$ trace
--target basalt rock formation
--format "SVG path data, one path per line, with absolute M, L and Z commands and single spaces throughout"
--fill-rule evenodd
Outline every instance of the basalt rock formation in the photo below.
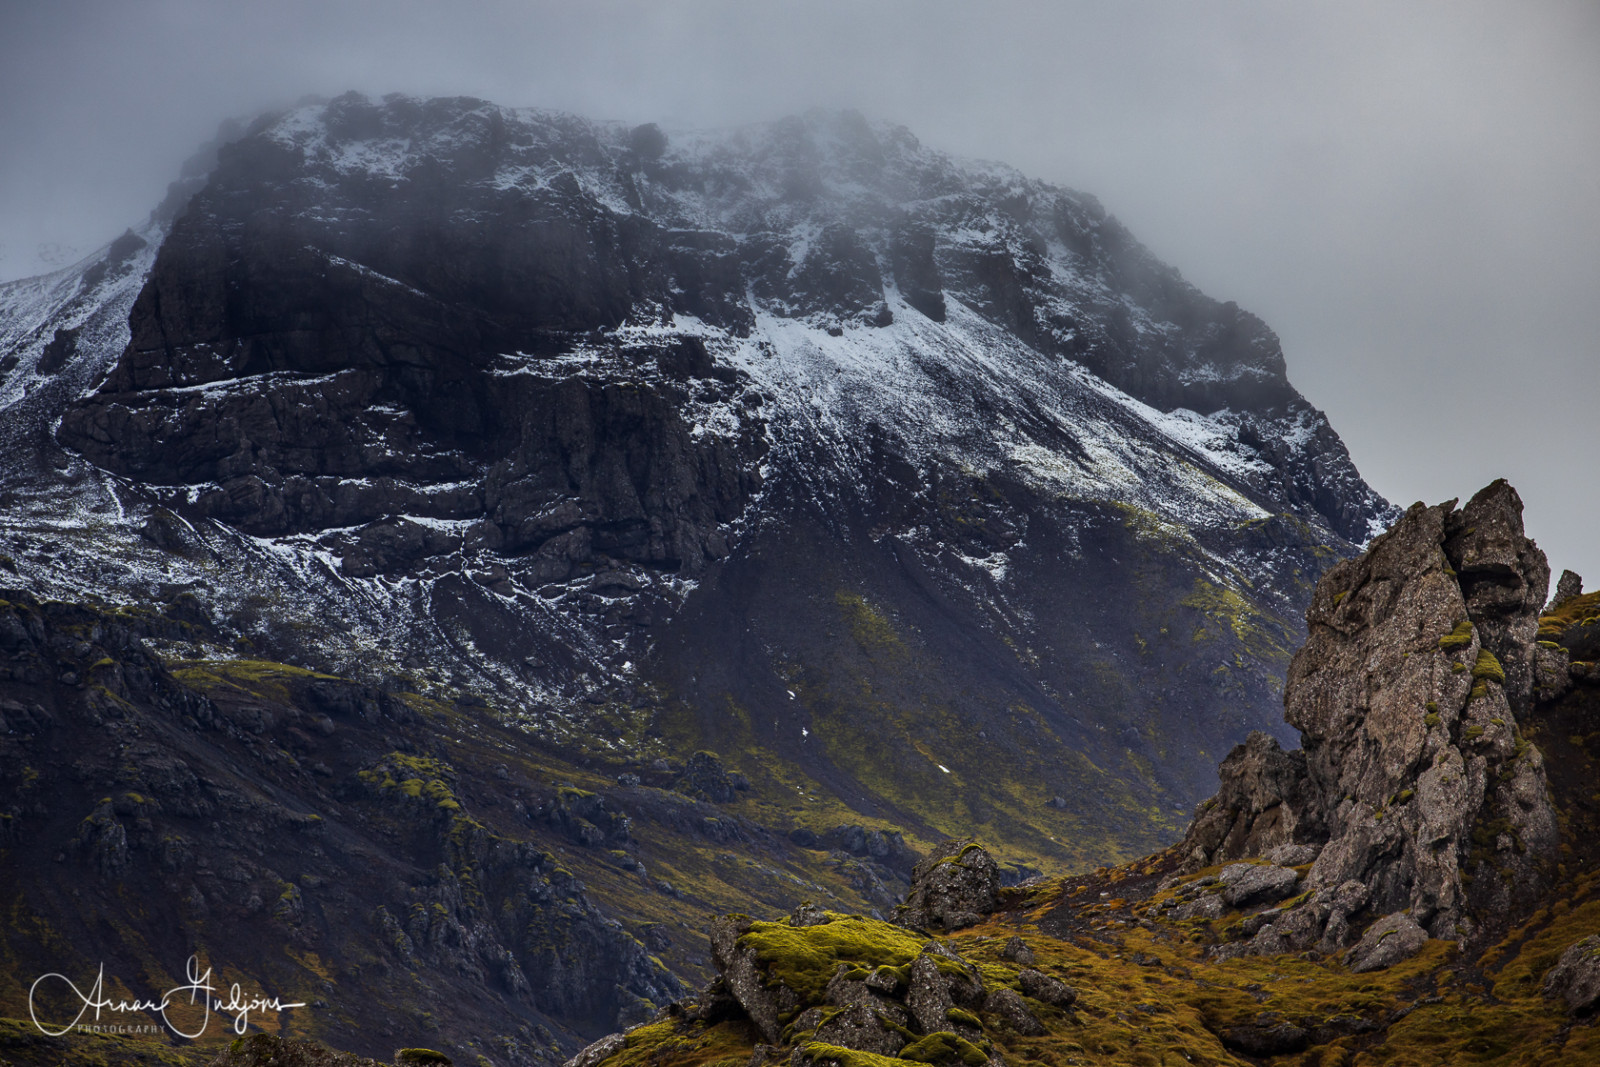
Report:
M 1308 613 L 1309 640 L 1291 664 L 1285 696 L 1286 718 L 1302 734 L 1302 749 L 1287 753 L 1259 734 L 1224 760 L 1221 792 L 1201 808 L 1181 847 L 1194 867 L 1265 853 L 1276 845 L 1308 845 L 1319 850 L 1305 882 L 1312 897 L 1258 934 L 1252 950 L 1338 949 L 1353 928 L 1331 900 L 1350 885 L 1362 908 L 1376 915 L 1402 914 L 1437 938 L 1472 938 L 1486 922 L 1496 928 L 1547 890 L 1556 867 L 1558 830 L 1542 753 L 1523 736 L 1533 710 L 1537 631 L 1550 573 L 1542 553 L 1523 533 L 1521 500 L 1503 480 L 1487 487 L 1463 507 L 1415 505 L 1360 558 L 1335 565 L 1319 584 Z

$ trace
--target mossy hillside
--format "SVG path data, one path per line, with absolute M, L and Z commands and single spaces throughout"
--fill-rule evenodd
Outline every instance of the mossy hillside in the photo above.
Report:
M 760 1037 L 746 1021 L 728 1022 L 684 1032 L 670 1019 L 635 1028 L 627 1033 L 625 1047 L 606 1061 L 612 1067 L 659 1067 L 668 1063 L 681 1067 L 742 1067 L 749 1062 L 751 1048 Z
M 875 533 L 845 556 L 820 554 L 799 528 L 774 535 L 763 551 L 782 554 L 785 572 L 746 581 L 739 566 L 720 574 L 686 605 L 679 625 L 696 634 L 716 633 L 717 655 L 686 661 L 667 648 L 642 669 L 642 677 L 661 699 L 645 742 L 671 759 L 708 746 L 752 780 L 733 808 L 776 830 L 801 827 L 821 834 L 841 823 L 899 829 L 921 849 L 947 836 L 980 831 L 1004 860 L 1055 870 L 1125 859 L 1153 850 L 1180 834 L 1195 803 L 1214 787 L 1214 765 L 1237 740 L 1238 722 L 1203 713 L 1221 701 L 1269 729 L 1281 718 L 1281 672 L 1300 630 L 1295 594 L 1280 595 L 1275 575 L 1238 570 L 1197 539 L 1165 537 L 1146 517 L 1098 502 L 1075 503 L 1071 529 L 1029 530 L 1030 556 L 1044 552 L 1065 566 L 1047 571 L 1015 559 L 991 597 L 929 613 L 960 582 L 986 588 L 997 579 L 963 560 L 982 553 L 968 546 L 913 584 L 892 557 L 904 557 L 905 545 Z M 1281 522 L 1266 521 L 1260 539 L 1286 542 L 1267 565 L 1307 580 L 1327 564 Z M 1051 611 L 1017 616 L 1007 589 L 1048 590 Z M 1193 607 L 1198 578 L 1212 597 Z M 1101 563 L 1117 560 L 1108 578 Z
M 497 839 L 548 853 L 570 898 L 586 885 L 590 897 L 642 939 L 649 931 L 650 951 L 691 984 L 708 976 L 702 926 L 712 915 L 750 906 L 785 913 L 805 898 L 839 910 L 878 906 L 826 851 L 800 849 L 740 818 L 741 803 L 717 807 L 653 786 L 619 787 L 618 774 L 643 769 L 632 759 L 601 760 L 531 743 L 490 708 L 445 694 L 374 693 L 377 713 L 323 718 L 311 683 L 332 677 L 262 660 L 178 663 L 177 688 L 191 681 L 214 699 L 213 726 L 200 728 L 198 744 L 226 749 L 213 767 L 186 745 L 184 760 L 220 781 L 251 790 L 250 820 L 261 820 L 275 843 L 258 891 L 263 904 L 254 921 L 192 905 L 188 897 L 141 890 L 140 874 L 156 861 L 137 848 L 120 881 L 125 888 L 60 928 L 38 901 L 11 901 L 0 946 L 7 979 L 40 973 L 41 961 L 74 971 L 80 950 L 145 962 L 123 972 L 136 987 L 171 988 L 180 977 L 166 975 L 154 947 L 182 929 L 195 945 L 223 945 L 229 979 L 307 1003 L 329 1001 L 327 984 L 361 992 L 326 1010 L 296 1012 L 292 1032 L 349 1048 L 376 996 L 412 1042 L 438 1046 L 438 998 L 469 997 L 459 975 L 436 973 L 421 947 L 408 963 L 386 937 L 374 938 L 367 908 L 325 925 L 338 899 L 385 903 L 404 928 L 416 909 L 396 884 L 445 885 L 467 911 L 504 894 L 478 862 Z M 104 779 L 130 833 L 151 812 L 153 838 L 227 862 L 230 835 L 183 823 L 181 814 L 197 798 L 112 752 Z M 557 798 L 565 787 L 571 795 L 594 794 L 635 820 L 625 847 L 578 847 L 527 815 L 539 797 Z M 158 733 L 178 717 L 124 701 L 120 712 Z M 362 863 L 348 866 L 343 848 L 327 852 L 325 834 L 340 842 L 359 841 Z M 26 983 L 0 982 L 7 1010 L 26 1003 Z M 64 778 L 55 766 L 24 777 L 52 789 Z M 18 859 L 48 873 L 60 870 L 47 855 Z M 417 904 L 430 913 L 439 905 L 429 890 Z M 364 751 L 386 753 L 352 765 L 348 757 Z M 565 1052 L 582 1041 L 564 1032 Z M 93 931 L 85 933 L 81 917 L 93 915 Z
M 1178 888 L 1155 892 L 1152 885 L 1176 858 L 1159 855 L 1141 863 L 1050 882 L 1011 896 L 1006 912 L 946 939 L 951 948 L 980 967 L 991 986 L 1016 972 L 1000 955 L 1010 936 L 1021 935 L 1035 955 L 1034 967 L 1071 984 L 1080 994 L 1070 1011 L 1028 1002 L 1048 1030 L 1044 1036 L 1027 1039 L 980 1015 L 984 1037 L 1010 1062 L 1080 1065 L 1251 1064 L 1259 1062 L 1232 1044 L 1231 1033 L 1276 1019 L 1319 1035 L 1307 1049 L 1272 1057 L 1269 1062 L 1309 1067 L 1464 1064 L 1528 1065 L 1591 1062 L 1600 1050 L 1600 1025 L 1572 1024 L 1561 1003 L 1542 996 L 1542 978 L 1568 944 L 1600 930 L 1600 876 L 1592 873 L 1567 884 L 1568 892 L 1477 958 L 1463 957 L 1454 942 L 1428 941 L 1420 954 L 1385 970 L 1353 975 L 1335 958 L 1312 954 L 1216 959 L 1207 950 L 1235 932 L 1244 913 L 1228 910 L 1219 920 L 1170 921 L 1159 908 Z M 744 1045 L 729 1049 L 743 1024 L 722 1024 L 721 1029 L 668 1021 L 630 1034 L 627 1063 L 705 1064 L 703 1042 L 731 1058 L 760 1039 L 745 1027 Z M 765 946 L 806 1002 L 820 995 L 826 968 L 872 952 L 891 959 L 896 951 L 837 938 L 838 952 L 812 946 L 825 927 L 791 929 Z M 802 1060 L 862 1067 L 883 1067 L 917 1057 L 879 1057 L 812 1042 L 799 1033 L 792 1037 Z M 943 1048 L 930 1062 L 961 1063 L 962 1055 Z
M 60 1038 L 43 1035 L 30 1018 L 0 1018 L 0 1060 L 17 1067 L 52 1067 L 68 1062 L 74 1067 L 206 1067 L 229 1042 L 222 1034 L 226 1027 L 213 1027 L 214 1034 L 208 1038 L 192 1042 L 171 1043 L 164 1034 L 116 1034 L 87 1031 Z
M 339 680 L 334 676 L 273 661 L 244 659 L 215 659 L 196 661 L 179 661 L 169 665 L 174 677 L 191 688 L 209 695 L 221 690 L 247 694 L 278 703 L 290 703 L 293 699 L 292 686 L 311 680 Z
M 1281 620 L 1271 616 L 1234 586 L 1215 583 L 1202 576 L 1195 578 L 1192 591 L 1179 603 L 1201 613 L 1211 626 L 1201 626 L 1196 632 L 1196 641 L 1212 639 L 1214 627 L 1225 627 L 1240 647 L 1258 662 L 1285 669 L 1292 655 L 1291 641 L 1296 636 L 1294 630 Z

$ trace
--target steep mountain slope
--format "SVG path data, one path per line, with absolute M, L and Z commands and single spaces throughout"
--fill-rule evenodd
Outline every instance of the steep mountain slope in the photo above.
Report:
M 348 900 L 303 906 L 353 1005 L 338 1032 L 359 1037 L 382 1002 L 421 1012 L 435 981 L 495 990 L 521 1025 L 549 1027 L 505 1062 L 531 1062 L 611 1026 L 671 984 L 620 947 L 586 980 L 582 1006 L 542 993 L 521 934 L 475 919 L 454 820 L 471 817 L 501 881 L 550 880 L 556 860 L 592 888 L 571 920 L 614 913 L 644 942 L 652 924 L 804 899 L 886 908 L 920 850 L 949 835 L 984 832 L 1010 872 L 1127 858 L 1175 839 L 1193 802 L 1213 789 L 1215 758 L 1252 728 L 1277 730 L 1280 684 L 1313 581 L 1393 516 L 1358 476 L 1327 421 L 1289 386 L 1276 339 L 1257 318 L 1199 293 L 1142 248 L 1089 197 L 925 149 L 905 130 L 826 113 L 725 134 L 668 135 L 472 101 L 344 98 L 264 118 L 227 145 L 186 204 L 69 272 L 0 287 L 1 548 L 18 620 L 71 615 L 65 634 L 19 622 L 14 700 L 48 757 L 18 756 L 57 791 L 17 828 L 14 855 L 71 857 L 121 924 L 92 931 L 75 951 L 170 975 L 183 963 L 108 887 L 145 876 L 184 903 L 162 922 L 201 945 L 219 893 L 188 860 L 161 867 L 166 836 L 237 857 L 243 903 L 274 900 L 306 870 Z M 195 716 L 204 743 L 181 758 L 215 792 L 259 791 L 275 811 L 322 815 L 343 848 L 294 843 L 268 863 L 146 775 L 119 731 L 168 747 L 175 701 L 244 710 L 240 735 Z M 388 958 L 380 981 L 360 947 L 399 907 L 442 905 L 470 948 Z M 374 836 L 389 781 L 462 806 L 432 837 Z M 122 651 L 81 634 L 133 612 L 137 686 L 97 680 Z M 66 919 L 45 878 L 18 875 L 5 889 L 44 929 Z M 67 841 L 86 817 L 129 845 L 113 871 Z M 698 981 L 709 963 L 697 938 L 652 947 L 668 972 Z M 277 911 L 229 906 L 248 943 L 273 944 Z M 333 683 L 371 708 L 344 721 L 320 702 Z M 587 813 L 500 819 L 533 796 Z M 17 981 L 61 939 L 42 936 L 17 949 Z M 361 872 L 370 854 L 405 871 L 382 891 Z M 320 972 L 302 960 L 274 980 L 297 989 Z M 554 898 L 531 912 L 559 931 Z

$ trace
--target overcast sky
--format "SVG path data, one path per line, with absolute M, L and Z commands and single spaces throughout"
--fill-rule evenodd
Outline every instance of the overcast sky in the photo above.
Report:
M 182 0 L 0 0 L 0 279 L 35 273 L 86 254 L 150 212 L 185 158 L 228 116 L 246 116 L 315 92 L 462 94 L 607 118 L 711 126 L 766 120 L 813 106 L 847 106 L 910 126 L 925 143 L 960 154 L 1004 160 L 1035 176 L 1094 193 L 1150 247 L 1205 291 L 1258 312 L 1282 337 L 1292 381 L 1331 417 L 1368 481 L 1397 504 L 1467 495 L 1501 475 L 1523 492 L 1529 527 L 1558 569 L 1569 565 L 1600 586 L 1600 7 L 1596 1 L 1437 2 L 940 2 L 370 3 L 330 0 L 235 3 Z

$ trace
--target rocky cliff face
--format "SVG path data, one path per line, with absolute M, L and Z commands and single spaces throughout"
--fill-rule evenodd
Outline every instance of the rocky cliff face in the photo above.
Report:
M 1277 845 L 1311 845 L 1320 850 L 1306 882 L 1314 898 L 1277 921 L 1254 948 L 1341 947 L 1348 927 L 1329 901 L 1346 885 L 1350 901 L 1379 915 L 1402 913 L 1438 938 L 1473 937 L 1484 923 L 1497 927 L 1547 890 L 1557 864 L 1557 819 L 1540 750 L 1523 735 L 1532 714 L 1538 621 L 1550 574 L 1542 553 L 1523 535 L 1521 501 L 1507 483 L 1495 482 L 1462 508 L 1414 506 L 1360 558 L 1334 566 L 1320 583 L 1308 613 L 1309 639 L 1292 663 L 1285 698 L 1287 720 L 1302 733 L 1302 750 L 1283 754 L 1271 739 L 1256 735 L 1223 763 L 1223 791 L 1201 809 L 1182 846 L 1196 866 L 1265 853 Z

